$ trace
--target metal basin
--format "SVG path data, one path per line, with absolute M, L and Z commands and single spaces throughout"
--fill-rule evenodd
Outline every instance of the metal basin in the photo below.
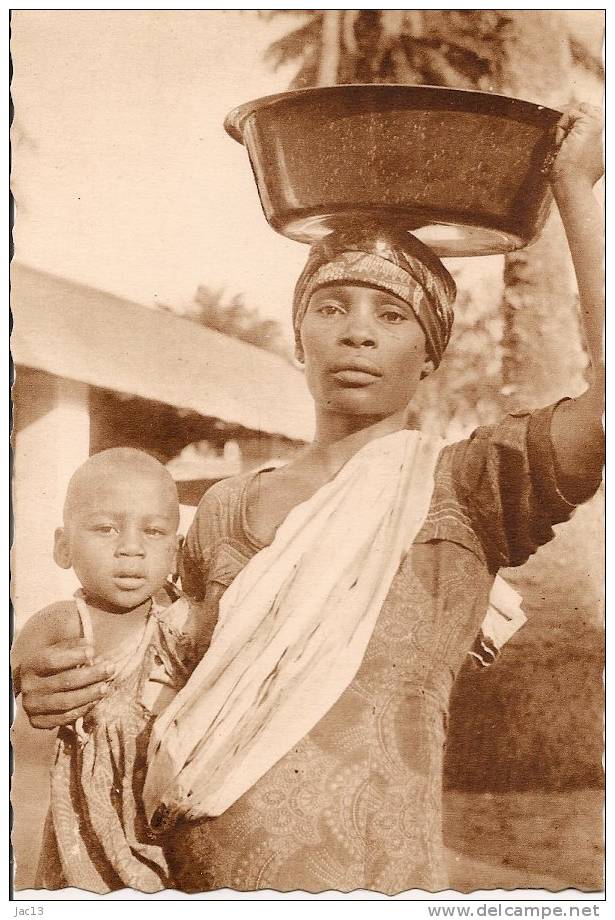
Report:
M 541 169 L 554 143 L 554 126 L 560 117 L 560 112 L 520 100 L 492 94 L 425 86 L 373 84 L 323 87 L 264 97 L 235 108 L 225 119 L 226 132 L 247 147 L 265 217 L 276 232 L 309 244 L 350 221 L 391 222 L 414 233 L 442 257 L 501 253 L 521 248 L 536 238 L 546 219 L 551 202 L 548 180 Z

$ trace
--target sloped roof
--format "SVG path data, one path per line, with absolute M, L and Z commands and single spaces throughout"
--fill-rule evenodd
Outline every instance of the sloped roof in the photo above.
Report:
M 13 362 L 91 385 L 152 400 L 259 431 L 285 436 L 290 439 L 309 441 L 313 432 L 313 408 L 302 374 L 278 356 L 175 315 L 148 308 L 110 294 L 14 263 L 11 273 L 13 324 L 12 346 Z

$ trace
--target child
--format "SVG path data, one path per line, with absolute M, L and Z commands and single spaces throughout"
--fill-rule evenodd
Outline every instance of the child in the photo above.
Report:
M 51 805 L 46 824 L 36 886 L 49 889 L 72 886 L 103 893 L 125 887 L 151 892 L 170 886 L 166 863 L 160 846 L 148 837 L 140 802 L 149 733 L 155 717 L 183 685 L 199 658 L 199 608 L 176 591 L 167 578 L 175 567 L 178 542 L 179 505 L 175 484 L 160 462 L 137 450 L 120 447 L 94 455 L 75 472 L 68 486 L 64 509 L 64 525 L 55 532 L 54 559 L 63 568 L 73 568 L 82 587 L 73 600 L 54 603 L 30 618 L 13 647 L 13 664 L 17 688 L 21 661 L 35 649 L 67 639 L 83 637 L 88 642 L 90 659 L 95 655 L 107 659 L 111 676 L 105 696 L 77 721 L 60 728 L 51 775 Z

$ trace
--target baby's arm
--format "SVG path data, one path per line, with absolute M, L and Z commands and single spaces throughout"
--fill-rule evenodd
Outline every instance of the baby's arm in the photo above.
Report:
M 170 703 L 186 683 L 208 648 L 215 623 L 208 614 L 206 605 L 184 595 L 173 604 L 164 617 L 167 630 L 171 631 L 167 636 L 167 651 L 171 651 L 171 657 L 156 656 L 148 678 L 142 690 L 140 702 L 155 715 L 159 715 Z
M 186 648 L 190 649 L 189 658 L 194 659 L 198 663 L 208 649 L 217 620 L 219 599 L 225 588 L 220 585 L 206 593 L 207 597 L 202 601 L 196 601 L 184 594 L 180 603 L 174 606 L 172 617 L 170 621 L 175 629 L 180 633 L 186 642 Z M 190 667 L 190 661 L 185 661 L 186 666 Z M 214 589 L 219 587 L 219 592 Z
M 13 678 L 14 691 L 17 696 L 21 691 L 21 666 L 24 661 L 28 661 L 40 650 L 67 640 L 79 639 L 81 637 L 80 620 L 72 602 L 60 602 L 48 606 L 31 616 L 15 638 L 11 651 L 11 663 Z M 88 658 L 93 659 L 93 649 L 89 649 Z

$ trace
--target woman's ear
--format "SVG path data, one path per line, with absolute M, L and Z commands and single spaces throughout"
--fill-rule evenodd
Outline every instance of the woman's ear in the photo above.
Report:
M 296 342 L 295 347 L 295 358 L 302 366 L 305 362 L 305 357 L 304 353 L 303 348 L 300 342 Z
M 59 567 L 65 569 L 70 569 L 72 564 L 69 539 L 64 528 L 60 527 L 55 530 L 54 537 L 54 553 L 53 551 L 54 560 Z
M 420 376 L 420 380 L 422 380 L 429 376 L 435 369 L 432 359 L 426 359 L 423 366 Z

